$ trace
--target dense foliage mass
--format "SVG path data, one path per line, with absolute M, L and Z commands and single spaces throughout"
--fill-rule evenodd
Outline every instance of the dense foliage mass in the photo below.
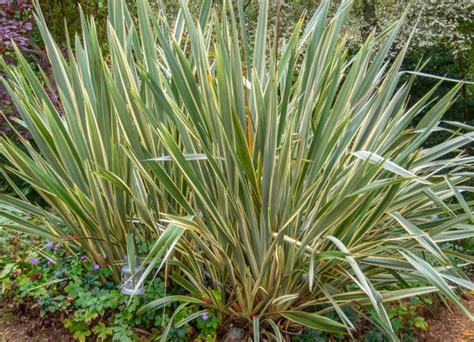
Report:
M 16 50 L 17 67 L 6 67 L 5 85 L 35 143 L 19 136 L 22 148 L 8 136 L 0 139 L 0 151 L 10 162 L 9 171 L 30 184 L 49 206 L 45 209 L 21 196 L 0 195 L 0 213 L 9 220 L 4 226 L 83 250 L 96 267 L 109 270 L 112 280 L 119 283 L 119 268 L 127 256 L 129 265 L 143 271 L 138 286 L 165 265 L 166 276 L 186 294 L 167 294 L 142 306 L 135 314 L 139 315 L 174 304 L 175 310 L 161 333 L 165 340 L 173 327 L 209 313 L 230 330 L 225 333 L 283 341 L 285 332 L 296 332 L 301 325 L 328 333 L 345 334 L 355 331 L 347 310 L 362 312 L 371 307 L 370 321 L 391 340 L 398 340 L 386 302 L 437 292 L 456 304 L 472 318 L 457 297 L 455 287 L 474 288 L 460 266 L 473 257 L 443 247 L 445 243 L 474 237 L 473 203 L 464 196 L 472 191 L 473 159 L 464 149 L 474 138 L 472 125 L 441 121 L 463 86 L 455 83 L 442 97 L 433 98 L 441 82 L 412 102 L 408 101 L 415 76 L 406 79 L 401 69 L 410 42 L 406 41 L 394 56 L 393 47 L 406 15 L 383 31 L 370 32 L 355 51 L 342 33 L 353 2 L 345 0 L 331 16 L 325 0 L 311 17 L 299 19 L 287 40 L 278 40 L 278 27 L 271 29 L 268 1 L 261 1 L 255 29 L 251 35 L 242 1 L 234 8 L 229 1 L 215 8 L 206 0 L 195 18 L 183 0 L 175 20 L 169 21 L 162 5 L 158 16 L 146 1 L 138 1 L 136 19 L 122 0 L 112 2 L 109 8 L 105 52 L 94 20 L 81 14 L 82 32 L 72 40 L 65 57 L 39 11 L 37 23 L 49 57 L 60 101 L 57 105 L 45 89 L 53 86 L 46 74 L 36 73 L 20 50 Z M 440 131 L 447 132 L 446 141 L 423 148 L 429 136 Z M 133 261 L 138 254 L 147 254 L 141 267 Z M 201 311 L 188 311 L 190 307 L 199 307 Z

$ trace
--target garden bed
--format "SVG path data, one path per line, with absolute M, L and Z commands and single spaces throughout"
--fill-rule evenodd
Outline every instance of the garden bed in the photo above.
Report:
M 46 316 L 41 319 L 39 309 L 33 308 L 35 303 L 27 302 L 23 302 L 15 304 L 5 299 L 0 299 L 0 336 L 2 340 L 7 342 L 12 341 L 36 341 L 49 342 L 58 341 L 59 336 L 62 341 L 76 341 L 66 328 L 65 329 L 61 321 L 61 313 Z M 465 342 L 474 341 L 474 322 L 470 321 L 461 311 L 455 308 L 451 309 L 440 305 L 436 305 L 431 308 L 432 312 L 436 313 L 436 318 L 429 311 L 425 311 L 429 328 L 417 338 L 418 341 L 433 342 Z M 463 302 L 471 312 L 474 312 L 474 294 L 470 294 Z M 142 334 L 138 339 L 143 341 L 147 340 L 146 334 Z

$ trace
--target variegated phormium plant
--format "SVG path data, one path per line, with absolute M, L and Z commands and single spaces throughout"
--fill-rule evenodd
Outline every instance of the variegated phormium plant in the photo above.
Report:
M 349 333 L 355 328 L 342 309 L 372 306 L 376 315 L 373 322 L 392 340 L 397 340 L 383 303 L 437 291 L 458 305 L 472 318 L 454 293 L 455 286 L 474 288 L 459 266 L 473 261 L 471 257 L 442 248 L 444 242 L 474 237 L 473 205 L 463 195 L 473 190 L 466 182 L 473 177 L 474 157 L 464 154 L 463 147 L 474 140 L 474 127 L 450 122 L 447 129 L 440 126 L 442 116 L 456 98 L 460 83 L 442 98 L 432 99 L 436 87 L 416 103 L 407 104 L 414 77 L 404 81 L 400 70 L 407 44 L 392 61 L 388 54 L 403 19 L 382 32 L 371 34 L 355 54 L 350 55 L 341 32 L 352 3 L 345 0 L 330 19 L 326 0 L 309 20 L 301 19 L 288 39 L 278 39 L 268 24 L 268 0 L 261 0 L 258 24 L 253 35 L 249 34 L 242 2 L 224 1 L 218 11 L 204 0 L 199 17 L 194 20 L 184 0 L 174 23 L 167 21 L 164 6 L 156 16 L 147 1 L 137 1 L 138 20 L 133 20 L 123 1 L 110 1 L 107 44 L 110 54 L 103 57 L 92 20 L 84 20 L 82 40 L 78 37 L 66 60 L 59 52 L 40 16 L 39 22 L 53 65 L 64 114 L 64 118 L 52 107 L 34 75 L 24 62 L 8 75 L 9 88 L 27 126 L 32 132 L 39 150 L 28 146 L 25 154 L 4 138 L 0 149 L 13 164 L 12 171 L 30 182 L 52 206 L 52 212 L 40 210 L 23 201 L 3 196 L 2 204 L 40 216 L 44 230 L 16 218 L 16 228 L 67 238 L 73 229 L 76 238 L 101 252 L 109 250 L 118 255 L 125 250 L 124 233 L 138 228 L 141 241 L 160 235 L 160 252 L 178 241 L 169 269 L 173 280 L 188 291 L 189 295 L 161 298 L 142 307 L 141 313 L 175 302 L 181 302 L 177 312 L 194 303 L 222 318 L 246 329 L 253 340 L 284 340 L 284 331 L 297 324 L 335 333 Z M 424 140 L 441 129 L 451 132 L 451 138 L 436 147 L 422 148 Z M 168 229 L 156 229 L 160 217 L 171 224 L 172 236 Z M 338 322 L 323 316 L 332 310 L 340 316 Z M 161 263 L 161 253 L 148 256 Z M 171 326 L 162 333 L 164 340 Z M 196 313 L 181 322 L 196 318 Z
M 94 19 L 87 21 L 82 14 L 82 42 L 78 34 L 72 46 L 68 46 L 68 57 L 64 56 L 45 25 L 43 15 L 38 10 L 36 17 L 51 63 L 61 107 L 55 105 L 49 94 L 56 92 L 47 77 L 39 77 L 17 48 L 18 67 L 14 68 L 3 61 L 3 68 L 8 76 L 4 82 L 21 116 L 21 122 L 31 133 L 34 144 L 18 135 L 23 148 L 19 147 L 17 142 L 7 137 L 0 137 L 0 151 L 11 164 L 5 168 L 30 184 L 42 197 L 52 210 L 32 204 L 18 190 L 19 199 L 0 193 L 0 213 L 11 221 L 8 227 L 63 243 L 81 245 L 93 260 L 100 265 L 109 266 L 116 281 L 120 280 L 118 264 L 122 263 L 126 255 L 133 251 L 137 241 L 152 241 L 161 237 L 153 246 L 149 245 L 153 255 L 158 260 L 183 232 L 183 228 L 173 227 L 161 235 L 163 229 L 157 208 L 179 214 L 180 209 L 175 206 L 168 207 L 167 197 L 148 192 L 142 178 L 123 148 L 126 137 L 122 132 L 120 116 L 128 113 L 126 98 L 128 90 L 114 79 L 120 75 L 120 66 L 114 59 L 109 66 L 98 41 Z M 26 213 L 36 219 L 29 221 L 24 219 Z

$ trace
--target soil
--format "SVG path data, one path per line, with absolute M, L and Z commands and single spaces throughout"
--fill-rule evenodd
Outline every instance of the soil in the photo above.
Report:
M 28 341 L 49 342 L 64 342 L 75 341 L 67 330 L 66 330 L 58 317 L 48 317 L 40 318 L 39 311 L 35 309 L 33 303 L 18 303 L 14 304 L 5 300 L 4 298 L 0 298 L 0 342 L 24 342 Z
M 32 308 L 32 303 L 11 304 L 4 299 L 0 298 L 0 342 L 68 342 L 74 340 L 68 331 L 63 327 L 60 317 L 51 317 L 41 318 L 36 309 Z M 418 340 L 428 342 L 474 342 L 474 321 L 470 321 L 460 310 L 454 307 L 450 308 L 440 306 L 433 309 L 432 317 L 427 319 L 429 326 L 428 330 Z M 469 297 L 464 300 L 465 307 L 472 313 L 474 313 L 474 292 Z
M 424 342 L 474 342 L 474 321 L 470 321 L 468 317 L 458 308 L 453 306 L 449 308 L 441 306 L 435 309 L 435 313 L 432 318 L 427 320 L 429 327 L 424 337 Z M 474 294 L 471 290 L 471 294 L 463 302 L 468 311 L 474 315 Z

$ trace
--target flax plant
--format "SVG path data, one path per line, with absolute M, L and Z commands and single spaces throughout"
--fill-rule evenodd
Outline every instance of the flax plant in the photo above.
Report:
M 82 246 L 87 254 L 100 265 L 109 266 L 115 279 L 119 280 L 118 265 L 137 243 L 149 242 L 149 248 L 154 255 L 163 255 L 166 250 L 182 233 L 183 229 L 174 226 L 162 236 L 164 229 L 157 207 L 171 213 L 176 212 L 168 206 L 166 196 L 149 193 L 142 178 L 123 149 L 123 143 L 132 137 L 123 134 L 121 127 L 130 111 L 127 101 L 128 89 L 121 79 L 134 78 L 132 74 L 122 75 L 121 61 L 117 61 L 113 53 L 111 62 L 103 55 L 101 44 L 98 40 L 96 26 L 93 19 L 88 20 L 81 14 L 82 24 L 82 36 L 76 35 L 74 42 L 69 43 L 65 55 L 54 41 L 36 4 L 36 18 L 54 73 L 55 86 L 51 84 L 45 75 L 38 75 L 17 48 L 18 66 L 12 67 L 2 62 L 7 75 L 4 83 L 21 115 L 21 124 L 31 132 L 32 142 L 18 135 L 21 148 L 16 141 L 6 137 L 0 137 L 0 151 L 10 163 L 4 170 L 10 171 L 30 184 L 49 205 L 46 209 L 31 203 L 18 191 L 20 198 L 0 194 L 0 214 L 8 218 L 10 223 L 4 226 L 46 238 L 52 241 Z M 55 106 L 49 94 L 55 93 L 57 89 L 61 105 Z M 151 244 L 158 236 L 162 238 L 153 246 Z M 24 220 L 25 214 L 32 216 L 32 220 Z
M 472 317 L 455 294 L 456 286 L 474 288 L 459 265 L 472 263 L 472 257 L 443 248 L 443 243 L 474 237 L 473 203 L 464 196 L 474 190 L 467 183 L 472 178 L 474 157 L 465 154 L 464 147 L 474 140 L 474 127 L 455 123 L 440 124 L 444 113 L 456 98 L 460 83 L 441 98 L 432 98 L 439 84 L 417 102 L 409 105 L 409 95 L 415 76 L 403 80 L 401 66 L 409 42 L 391 59 L 391 48 L 404 18 L 381 32 L 373 32 L 352 56 L 342 31 L 352 3 L 344 0 L 335 14 L 329 18 L 326 0 L 310 18 L 301 18 L 291 36 L 281 42 L 268 22 L 268 0 L 262 0 L 254 39 L 250 39 L 242 2 L 224 1 L 218 11 L 205 0 L 198 18 L 193 18 L 184 0 L 174 23 L 168 22 L 163 4 L 157 15 L 145 0 L 136 2 L 138 17 L 134 21 L 123 1 L 110 1 L 107 42 L 110 53 L 107 64 L 99 48 L 93 20 L 83 20 L 83 36 L 77 37 L 66 59 L 61 56 L 40 15 L 39 24 L 54 68 L 64 116 L 51 105 L 24 61 L 8 75 L 8 85 L 26 126 L 32 131 L 39 150 L 28 145 L 24 154 L 7 139 L 2 139 L 1 150 L 13 164 L 12 171 L 31 183 L 50 202 L 53 211 L 44 212 L 22 201 L 3 196 L 1 201 L 41 217 L 46 228 L 39 232 L 64 236 L 63 224 L 80 236 L 103 236 L 102 240 L 87 241 L 101 249 L 125 250 L 124 237 L 134 224 L 141 228 L 140 240 L 170 232 L 156 223 L 167 222 L 176 233 L 160 240 L 161 251 L 177 243 L 174 257 L 169 259 L 171 279 L 188 291 L 188 295 L 169 296 L 144 305 L 141 314 L 178 301 L 177 313 L 194 303 L 204 308 L 176 324 L 181 325 L 208 311 L 216 313 L 224 325 L 232 321 L 255 340 L 284 340 L 284 332 L 300 325 L 334 333 L 351 333 L 355 327 L 343 310 L 349 306 L 359 311 L 369 306 L 375 310 L 374 323 L 392 340 L 397 340 L 385 308 L 386 302 L 437 291 Z M 442 129 L 451 132 L 449 139 L 435 147 L 423 148 L 423 141 Z M 147 258 L 161 264 L 163 253 L 152 253 Z M 34 228 L 16 218 L 17 226 L 37 232 Z M 336 312 L 338 320 L 329 319 L 325 313 Z M 165 340 L 173 319 L 161 336 Z
M 372 306 L 376 314 L 374 321 L 392 341 L 397 339 L 384 306 L 384 302 L 437 291 L 456 303 L 472 318 L 453 292 L 454 284 L 472 288 L 472 284 L 456 265 L 473 259 L 441 248 L 441 242 L 473 237 L 473 203 L 465 200 L 462 194 L 474 190 L 465 183 L 472 177 L 473 157 L 465 154 L 462 148 L 474 139 L 473 127 L 455 124 L 448 130 L 453 134 L 446 142 L 431 148 L 421 147 L 429 135 L 440 130 L 442 116 L 456 98 L 460 83 L 442 98 L 432 99 L 436 86 L 414 105 L 407 105 L 413 78 L 403 82 L 400 70 L 409 41 L 394 59 L 390 59 L 390 49 L 404 18 L 382 32 L 372 34 L 354 55 L 350 56 L 341 30 L 349 13 L 351 2 L 346 0 L 332 17 L 328 19 L 328 3 L 323 1 L 316 13 L 306 21 L 302 18 L 291 36 L 279 48 L 268 22 L 268 3 L 262 0 L 254 42 L 250 43 L 241 2 L 235 7 L 225 0 L 221 12 L 209 12 L 205 2 L 199 21 L 194 19 L 183 1 L 174 27 L 162 17 L 154 18 L 146 2 L 138 2 L 138 21 L 144 64 L 140 71 L 143 87 L 159 100 L 160 110 L 149 109 L 136 93 L 134 105 L 143 107 L 143 115 L 135 119 L 136 129 L 154 137 L 143 136 L 137 153 L 153 154 L 148 141 L 160 141 L 169 159 L 159 158 L 139 163 L 147 179 L 166 179 L 155 171 L 167 165 L 180 173 L 190 190 L 178 196 L 185 205 L 189 219 L 169 217 L 172 223 L 189 229 L 177 260 L 174 280 L 192 295 L 162 298 L 143 307 L 142 312 L 158 308 L 171 302 L 197 303 L 219 314 L 223 322 L 233 319 L 249 329 L 254 339 L 283 340 L 281 329 L 291 322 L 330 332 L 352 331 L 353 324 L 343 311 L 344 307 Z M 339 315 L 338 323 L 322 315 L 333 310 Z M 197 153 L 206 157 L 191 161 L 185 158 L 188 153 Z M 416 125 L 411 124 L 417 116 L 422 117 Z M 126 31 L 135 32 L 132 25 Z

